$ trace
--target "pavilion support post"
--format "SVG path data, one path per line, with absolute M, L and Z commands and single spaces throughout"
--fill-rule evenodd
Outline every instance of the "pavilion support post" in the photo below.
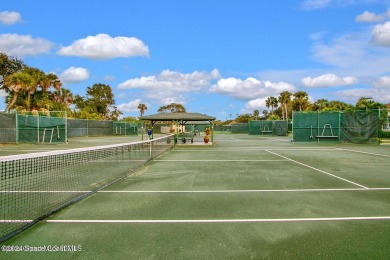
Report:
M 212 121 L 211 123 L 211 141 L 213 144 L 214 139 L 213 141 L 214 135 L 214 125 Z

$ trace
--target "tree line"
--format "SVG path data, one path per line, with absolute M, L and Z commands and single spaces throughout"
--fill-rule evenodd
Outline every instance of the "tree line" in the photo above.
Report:
M 0 52 L 0 89 L 5 91 L 6 95 L 5 101 L 7 111 L 15 110 L 20 112 L 27 111 L 47 112 L 48 111 L 67 111 L 68 117 L 86 119 L 111 120 L 118 120 L 122 113 L 115 105 L 114 95 L 110 86 L 105 84 L 97 83 L 86 88 L 85 96 L 73 95 L 70 90 L 63 87 L 61 82 L 55 73 L 45 73 L 39 69 L 27 66 L 22 60 L 12 57 Z M 294 93 L 287 91 L 283 91 L 277 96 L 271 96 L 266 99 L 266 107 L 270 110 L 263 110 L 261 115 L 259 110 L 254 110 L 252 114 L 237 115 L 234 121 L 239 123 L 245 123 L 253 119 L 284 120 L 289 120 L 292 116 L 292 111 L 330 111 L 371 109 L 387 108 L 384 104 L 376 102 L 371 97 L 361 97 L 355 105 L 348 104 L 344 102 L 335 100 L 320 99 L 312 103 L 310 102 L 307 92 L 303 91 L 298 91 Z M 185 108 L 182 104 L 172 103 L 158 109 L 158 113 L 171 113 L 186 112 Z M 139 104 L 138 108 L 141 118 L 147 109 L 146 104 Z M 138 121 L 133 117 L 124 117 L 121 121 Z M 230 117 L 229 122 L 233 121 Z
M 233 120 L 229 120 L 221 123 L 225 124 L 233 121 L 239 123 L 246 123 L 252 120 L 287 120 L 292 119 L 292 111 L 342 111 L 355 110 L 378 109 L 386 109 L 386 105 L 376 102 L 372 97 L 361 97 L 354 106 L 341 101 L 335 100 L 319 99 L 312 103 L 309 100 L 308 92 L 302 91 L 298 91 L 294 93 L 287 91 L 283 91 L 277 96 L 270 96 L 266 98 L 265 103 L 266 107 L 271 110 L 263 110 L 261 115 L 259 110 L 254 110 L 252 114 L 247 114 L 237 115 L 237 118 Z
M 37 68 L 29 67 L 21 60 L 17 58 L 8 56 L 4 53 L 0 53 L 0 87 L 6 94 L 5 103 L 6 101 L 6 111 L 15 110 L 19 112 L 25 112 L 29 111 L 36 112 L 63 111 L 67 112 L 68 117 L 87 119 L 110 120 L 117 120 L 122 113 L 117 109 L 111 87 L 109 85 L 98 83 L 91 86 L 87 87 L 85 96 L 77 95 L 73 95 L 70 90 L 63 87 L 61 82 L 55 73 L 46 73 Z
M 85 96 L 77 95 L 73 95 L 70 90 L 63 87 L 61 82 L 55 73 L 45 73 L 39 69 L 27 66 L 23 61 L 19 59 L 0 52 L 0 89 L 5 91 L 6 95 L 6 111 L 15 110 L 19 112 L 32 112 L 66 111 L 68 116 L 72 118 L 106 120 L 118 120 L 122 113 L 115 105 L 114 95 L 110 86 L 105 84 L 97 83 L 92 86 L 87 87 Z M 185 108 L 182 104 L 172 103 L 158 109 L 158 113 L 167 113 L 186 112 Z M 137 108 L 140 112 L 141 118 L 147 109 L 147 104 L 139 104 Z M 122 117 L 121 121 L 137 122 L 137 118 L 132 117 Z

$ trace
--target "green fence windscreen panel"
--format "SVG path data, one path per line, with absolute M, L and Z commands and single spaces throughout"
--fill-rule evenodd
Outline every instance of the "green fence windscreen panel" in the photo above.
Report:
M 249 122 L 249 135 L 260 135 L 261 133 L 261 121 L 255 120 Z
M 277 120 L 254 120 L 249 122 L 249 134 L 252 135 L 273 135 L 284 136 L 288 134 L 288 123 L 287 121 Z
M 278 120 L 274 120 L 273 123 L 272 128 L 273 126 L 273 135 L 282 136 L 287 136 L 288 134 L 288 121 Z
M 114 122 L 109 120 L 102 120 L 80 119 L 68 119 L 67 121 L 68 133 L 68 137 L 80 137 L 95 136 L 99 136 L 112 135 L 117 133 L 115 132 L 125 133 L 123 125 L 119 125 L 119 127 L 114 127 Z M 122 129 L 123 126 L 123 131 Z
M 112 135 L 113 131 L 113 121 L 108 121 L 92 120 L 88 120 L 88 136 L 97 136 Z
M 88 136 L 88 120 L 86 119 L 68 119 L 67 121 L 68 133 L 68 137 L 79 137 Z
M 214 132 L 219 133 L 231 133 L 231 126 L 229 125 L 223 125 L 221 126 L 214 126 Z
M 137 124 L 133 124 L 126 122 L 113 122 L 113 134 L 116 135 L 137 135 L 138 133 L 138 126 Z
M 231 133 L 248 133 L 249 128 L 247 123 L 237 123 L 239 124 L 235 124 L 231 125 Z
M 17 130 L 16 127 L 16 116 L 15 114 L 7 113 L 0 113 L 0 143 L 13 143 L 17 142 L 16 137 Z
M 119 122 L 108 120 L 73 119 L 66 119 L 66 112 L 58 111 L 48 112 L 30 112 L 21 114 L 17 113 L 0 113 L 0 143 L 67 143 L 67 138 L 78 137 L 99 136 L 122 135 L 138 135 L 138 125 L 134 123 L 123 122 Z
M 379 112 L 375 110 L 370 111 L 348 111 L 341 114 L 341 139 L 343 142 L 356 143 L 378 143 Z
M 293 112 L 293 142 L 336 142 L 359 143 L 373 143 L 377 142 L 378 135 L 379 113 L 375 110 L 369 110 L 365 111 L 350 111 L 332 112 L 328 111 L 324 112 Z
M 66 119 L 63 117 L 56 117 L 36 115 L 27 115 L 17 114 L 17 124 L 18 142 L 27 143 L 66 143 Z

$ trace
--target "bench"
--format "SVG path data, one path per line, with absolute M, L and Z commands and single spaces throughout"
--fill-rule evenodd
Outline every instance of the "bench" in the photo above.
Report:
M 178 140 L 181 140 L 183 144 L 186 143 L 187 140 L 191 141 L 192 144 L 194 141 L 194 134 L 192 133 L 182 133 L 178 135 Z

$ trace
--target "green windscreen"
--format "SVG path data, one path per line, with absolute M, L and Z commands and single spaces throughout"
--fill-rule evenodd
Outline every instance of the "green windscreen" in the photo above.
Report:
M 33 115 L 17 114 L 17 130 L 18 142 L 27 143 L 62 143 L 66 142 L 66 117 L 56 117 L 44 115 Z
M 0 143 L 16 143 L 16 118 L 15 114 L 9 113 L 0 113 Z
M 369 110 L 365 111 L 341 111 L 335 112 L 331 111 L 319 112 L 293 112 L 293 142 L 335 142 L 358 143 L 374 143 L 378 141 L 379 114 L 377 110 Z
M 288 123 L 287 121 L 277 120 L 254 120 L 249 122 L 249 134 L 252 135 L 269 135 L 286 136 L 288 133 Z

